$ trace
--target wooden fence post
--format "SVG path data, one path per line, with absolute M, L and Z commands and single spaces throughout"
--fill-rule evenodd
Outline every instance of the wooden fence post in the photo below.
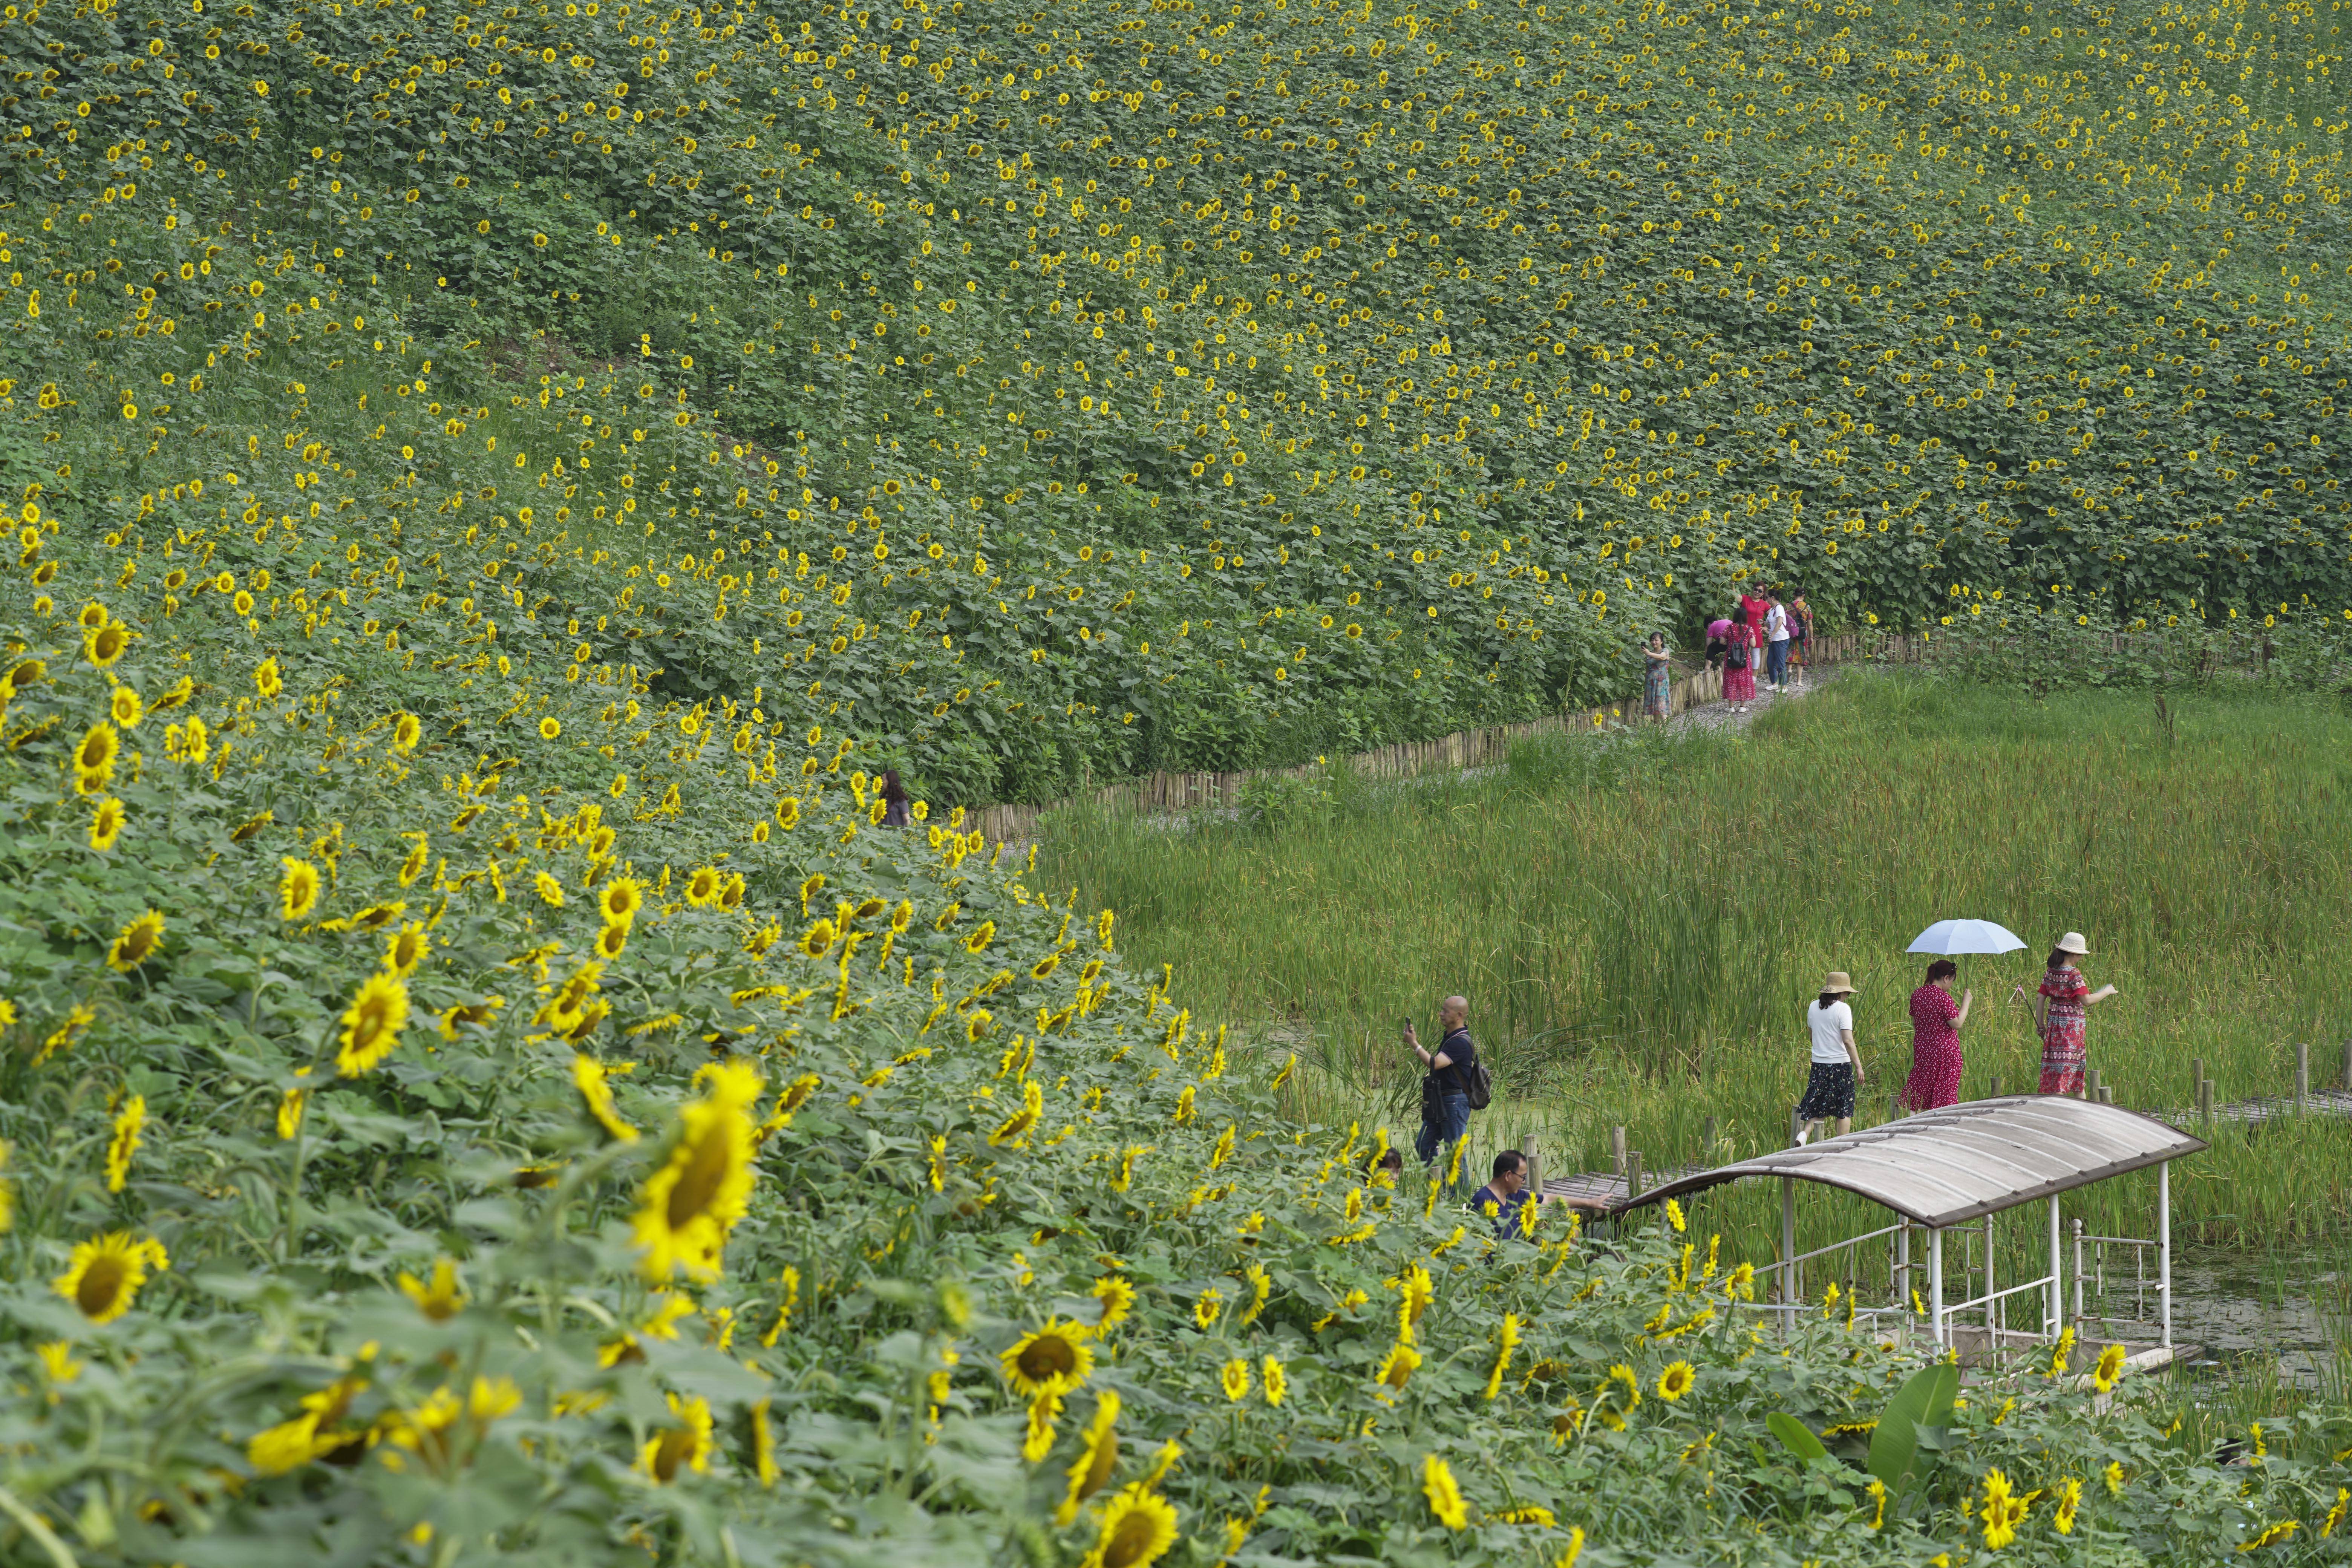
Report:
M 1628 1203 L 1639 1197 L 1643 1189 L 1642 1153 L 1636 1150 L 1629 1152 L 1627 1158 L 1626 1179 Z
M 1621 1176 L 1626 1173 L 1627 1148 L 1627 1138 L 1625 1126 L 1620 1125 L 1612 1127 L 1611 1136 L 1612 1173 Z
M 2295 1048 L 2294 1098 L 2297 1113 L 2301 1114 L 2305 1110 L 2309 1092 L 2309 1047 L 2307 1043 L 2298 1043 Z

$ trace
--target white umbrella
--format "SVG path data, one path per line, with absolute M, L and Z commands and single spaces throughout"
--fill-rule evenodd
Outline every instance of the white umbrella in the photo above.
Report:
M 2000 924 L 1986 921 L 1965 919 L 1938 921 L 1927 928 L 1907 947 L 1906 952 L 1941 955 L 1969 954 L 1996 954 L 2023 949 L 2027 943 Z

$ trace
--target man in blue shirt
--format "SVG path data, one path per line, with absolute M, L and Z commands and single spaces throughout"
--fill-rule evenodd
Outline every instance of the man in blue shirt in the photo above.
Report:
M 1492 1164 L 1490 1182 L 1474 1195 L 1472 1208 L 1491 1221 L 1497 1239 L 1525 1239 L 1521 1213 L 1530 1195 L 1525 1189 L 1526 1175 L 1524 1157 L 1517 1152 L 1507 1150 L 1496 1155 Z

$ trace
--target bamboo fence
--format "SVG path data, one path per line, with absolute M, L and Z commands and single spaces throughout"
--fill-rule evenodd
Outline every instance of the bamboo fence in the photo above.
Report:
M 1174 813 L 1235 806 L 1253 780 L 1312 775 L 1320 770 L 1314 763 L 1289 767 L 1229 772 L 1158 772 L 1130 782 L 1103 786 L 1060 801 L 1042 805 L 1005 803 L 964 809 L 962 821 L 990 842 L 1034 839 L 1041 818 L 1049 812 L 1087 800 L 1104 807 L 1150 813 Z M 1586 731 L 1604 725 L 1609 710 L 1594 709 L 1548 716 L 1530 721 L 1460 731 L 1429 741 L 1402 742 L 1356 754 L 1345 760 L 1359 774 L 1372 778 L 1394 778 L 1499 765 L 1507 760 L 1512 744 L 1540 735 Z M 1849 636 L 1815 639 L 1810 649 L 1810 663 L 1816 667 L 1859 658 L 1904 660 L 1916 657 L 1908 638 Z M 1671 684 L 1668 709 L 1675 715 L 1721 699 L 1721 670 L 1704 668 Z

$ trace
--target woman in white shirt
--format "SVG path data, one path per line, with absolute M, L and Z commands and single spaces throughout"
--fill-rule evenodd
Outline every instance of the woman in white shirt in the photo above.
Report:
M 1864 1076 L 1855 1039 L 1850 999 L 1855 993 L 1846 972 L 1830 973 L 1818 997 L 1805 1011 L 1811 1039 L 1810 1076 L 1804 1095 L 1795 1110 L 1801 1124 L 1794 1141 L 1801 1148 L 1822 1123 L 1834 1120 L 1837 1135 L 1850 1131 L 1858 1086 Z

